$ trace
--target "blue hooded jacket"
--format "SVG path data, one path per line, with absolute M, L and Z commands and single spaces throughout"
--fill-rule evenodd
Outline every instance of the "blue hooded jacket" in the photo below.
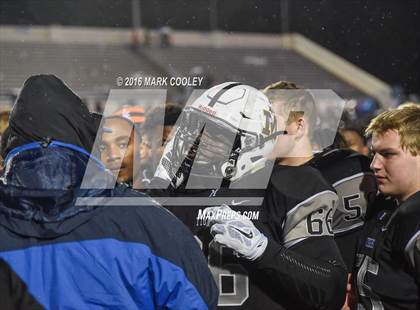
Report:
M 114 186 L 115 179 L 105 168 L 86 151 L 92 148 L 97 128 L 96 120 L 77 96 L 60 80 L 53 76 L 40 75 L 28 78 L 12 110 L 9 128 L 2 138 L 2 155 L 6 156 L 4 172 L 0 179 L 0 256 L 11 269 L 14 281 L 21 281 L 29 300 L 34 300 L 47 309 L 213 309 L 217 305 L 218 291 L 198 244 L 190 232 L 177 218 L 146 196 L 121 185 Z M 118 205 L 119 199 L 129 200 L 131 204 Z M 16 287 L 15 283 L 6 284 L 4 287 Z M 88 177 L 90 186 L 82 186 Z
M 112 189 L 80 189 L 89 157 L 73 148 L 52 143 L 48 148 L 35 144 L 31 148 L 17 152 L 8 160 L 0 187 L 0 255 L 26 284 L 30 293 L 40 304 L 49 309 L 73 308 L 78 309 L 201 309 L 214 308 L 217 303 L 217 289 L 198 244 L 187 228 L 170 213 L 150 200 L 150 205 L 132 206 L 103 206 L 76 203 L 78 198 L 101 197 L 111 198 L 124 197 L 149 199 L 142 194 L 120 185 Z M 98 187 L 114 179 L 99 163 L 93 165 L 92 176 Z

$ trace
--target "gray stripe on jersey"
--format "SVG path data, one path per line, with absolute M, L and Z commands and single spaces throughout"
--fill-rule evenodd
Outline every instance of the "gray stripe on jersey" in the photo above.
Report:
M 288 212 L 284 223 L 283 224 L 283 242 L 284 246 L 289 247 L 302 241 L 309 237 L 329 236 L 333 236 L 330 225 L 327 221 L 331 222 L 336 202 L 338 198 L 336 194 L 332 191 L 327 190 L 316 194 L 310 197 L 297 205 Z
M 408 259 L 412 267 L 415 267 L 415 254 L 416 250 L 419 254 L 420 252 L 420 231 L 419 229 L 410 239 L 405 247 L 404 252 Z M 420 266 L 416 266 L 419 268 L 420 270 Z
M 333 184 L 333 187 L 335 187 L 340 184 L 361 176 L 367 175 L 371 175 L 373 176 L 375 175 L 371 172 L 361 172 L 356 174 L 355 174 L 351 176 L 344 178 L 338 181 Z
M 384 310 L 384 307 L 379 297 L 373 292 L 372 288 L 365 283 L 366 272 L 377 275 L 379 270 L 379 266 L 378 263 L 368 256 L 360 254 L 357 254 L 357 266 L 360 266 L 357 275 L 357 287 L 359 295 L 363 297 L 369 298 L 371 305 L 371 310 Z M 362 308 L 363 306 L 361 303 L 360 305 Z M 359 310 L 359 303 L 358 308 Z

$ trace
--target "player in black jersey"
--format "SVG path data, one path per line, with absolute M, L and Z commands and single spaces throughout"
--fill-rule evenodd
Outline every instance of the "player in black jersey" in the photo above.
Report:
M 347 267 L 350 273 L 352 267 L 355 254 L 355 248 L 358 235 L 364 222 L 367 206 L 372 203 L 375 198 L 377 191 L 376 180 L 370 167 L 370 159 L 363 155 L 348 148 L 340 133 L 337 133 L 332 144 L 329 145 L 320 152 L 315 154 L 308 164 L 319 170 L 323 176 L 335 189 L 339 198 L 333 218 L 332 225 L 335 239 Z M 299 88 L 296 84 L 284 81 L 280 81 L 269 86 L 266 90 L 281 89 L 297 90 Z M 313 144 L 321 145 L 314 136 Z M 321 129 L 317 129 L 318 136 L 322 136 Z M 311 122 L 315 122 L 314 118 Z
M 269 102 L 265 95 L 249 86 L 238 83 L 225 83 L 211 88 L 185 107 L 170 139 L 165 147 L 164 154 L 148 192 L 187 225 L 195 235 L 209 261 L 209 266 L 219 287 L 219 306 L 232 309 L 239 306 L 249 309 L 255 309 L 258 305 L 259 299 L 255 298 L 255 286 L 249 279 L 248 272 L 232 254 L 231 250 L 218 246 L 213 240 L 206 226 L 210 218 L 204 214 L 204 209 L 209 206 L 226 204 L 242 215 L 255 221 L 260 221 L 260 207 L 271 171 L 271 167 L 265 156 L 271 152 L 275 138 L 275 119 Z
M 369 158 L 361 154 L 348 149 L 342 149 L 332 146 L 315 155 L 310 164 L 319 170 L 327 181 L 333 186 L 336 191 L 338 196 L 338 200 L 332 223 L 334 238 L 347 268 L 349 274 L 347 290 L 351 295 L 351 272 L 353 267 L 357 242 L 361 232 L 364 223 L 367 210 L 371 207 L 377 193 L 377 187 L 375 178 L 373 172 L 369 169 L 370 162 Z M 348 309 L 348 299 L 345 306 L 342 310 Z
M 315 155 L 310 164 L 321 172 L 324 177 L 335 189 L 339 198 L 337 203 L 337 207 L 334 213 L 332 225 L 335 239 L 349 272 L 351 272 L 355 255 L 356 243 L 364 222 L 365 217 L 368 206 L 372 204 L 377 194 L 377 187 L 375 178 L 373 172 L 369 169 L 370 163 L 369 158 L 361 154 L 348 149 L 340 149 L 332 146 Z
M 327 147 L 321 152 L 315 154 L 313 158 L 308 163 L 320 171 L 325 179 L 333 186 L 337 193 L 338 199 L 332 222 L 332 229 L 334 233 L 334 238 L 347 267 L 349 274 L 352 268 L 356 249 L 356 243 L 364 222 L 366 212 L 368 205 L 372 204 L 377 192 L 376 180 L 370 168 L 370 161 L 368 157 L 349 149 L 341 135 L 337 133 L 332 145 Z M 282 81 L 274 84 L 269 88 L 298 89 L 298 86 L 289 82 Z M 321 129 L 318 129 L 314 135 L 322 136 Z M 321 143 L 314 141 L 319 147 Z
M 375 203 L 375 208 L 370 212 L 359 242 L 356 265 L 353 274 L 357 275 L 356 284 L 358 301 L 356 309 L 420 309 L 420 156 L 420 105 L 408 105 L 399 109 L 384 112 L 372 120 L 366 131 L 367 135 L 372 135 L 372 149 L 374 156 L 371 166 L 375 174 L 380 192 L 395 199 L 396 205 L 384 199 Z
M 206 209 L 210 217 L 211 231 L 216 242 L 232 249 L 237 256 L 241 257 L 242 264 L 246 269 L 255 288 L 255 301 L 252 305 L 266 309 L 339 309 L 344 301 L 346 277 L 345 267 L 333 238 L 331 223 L 337 197 L 333 189 L 317 170 L 307 165 L 313 156 L 310 140 L 311 129 L 314 124 L 313 99 L 307 91 L 295 89 L 278 91 L 267 93 L 274 106 L 279 131 L 285 131 L 284 135 L 277 137 L 276 144 L 271 155 L 276 158 L 276 163 L 272 172 L 261 209 L 262 220 L 255 223 L 243 217 L 229 218 L 230 207 L 225 206 Z

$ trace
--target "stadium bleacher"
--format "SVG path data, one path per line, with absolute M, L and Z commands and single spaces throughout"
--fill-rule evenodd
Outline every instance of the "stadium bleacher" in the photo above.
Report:
M 241 82 L 261 88 L 274 81 L 281 80 L 295 81 L 305 87 L 315 89 L 332 89 L 341 96 L 345 98 L 356 98 L 362 96 L 362 93 L 334 76 L 303 57 L 292 51 L 279 48 L 275 49 L 239 48 L 195 47 L 176 47 L 166 48 L 152 47 L 142 49 L 141 53 L 153 62 L 162 66 L 162 70 L 173 75 L 186 76 L 190 74 L 191 69 L 195 66 L 200 66 L 217 82 L 232 80 Z
M 283 49 L 267 48 L 262 49 L 252 48 L 185 47 L 177 47 L 165 48 L 155 47 L 141 48 L 138 54 L 125 45 L 105 45 L 17 42 L 3 42 L 0 46 L 0 93 L 7 93 L 12 89 L 18 89 L 26 78 L 32 74 L 51 73 L 61 77 L 69 86 L 81 95 L 99 94 L 104 95 L 108 92 L 110 88 L 115 88 L 115 80 L 117 76 L 131 76 L 135 74 L 145 76 L 156 76 L 169 74 L 176 76 L 188 76 L 193 67 L 199 66 L 217 82 L 233 80 L 253 85 L 257 87 L 262 87 L 275 80 L 290 80 L 295 81 L 307 88 L 320 89 L 332 89 L 344 98 L 356 98 L 362 96 L 362 93 L 293 51 Z
M 131 76 L 135 73 L 148 76 L 153 76 L 159 74 L 149 63 L 131 51 L 127 46 L 74 44 L 18 42 L 1 42 L 0 47 L 0 93 L 6 93 L 12 89 L 20 88 L 22 84 L 30 75 L 44 73 L 55 74 L 65 81 L 75 91 L 82 95 L 91 94 L 107 94 L 110 88 L 115 88 L 117 76 Z

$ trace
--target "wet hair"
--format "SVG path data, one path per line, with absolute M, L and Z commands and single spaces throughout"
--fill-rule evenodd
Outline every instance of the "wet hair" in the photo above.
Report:
M 413 156 L 420 155 L 420 105 L 416 104 L 407 104 L 396 109 L 383 112 L 374 118 L 370 123 L 365 132 L 366 136 L 369 136 L 375 133 L 380 135 L 390 130 L 394 130 L 399 134 L 400 138 L 401 147 L 410 151 Z
M 366 138 L 361 131 L 355 128 L 351 127 L 345 127 L 340 130 L 341 134 L 344 134 L 344 132 L 351 132 L 357 134 L 361 139 L 364 145 L 368 144 L 367 143 L 367 139 Z
M 154 128 L 158 125 L 161 125 L 162 115 L 164 113 L 164 126 L 171 126 L 175 125 L 178 118 L 182 111 L 182 108 L 178 105 L 174 103 L 166 103 L 164 110 L 162 107 L 157 107 L 152 109 L 146 114 L 146 118 L 143 124 L 142 128 L 145 130 L 149 130 Z
M 276 103 L 281 102 L 281 106 L 282 114 L 288 115 L 287 124 L 297 121 L 299 118 L 304 117 L 308 123 L 309 135 L 312 136 L 317 122 L 317 115 L 315 102 L 313 97 L 308 90 L 304 89 L 293 82 L 285 81 L 279 81 L 266 86 L 263 91 L 271 102 L 275 111 L 276 109 Z

